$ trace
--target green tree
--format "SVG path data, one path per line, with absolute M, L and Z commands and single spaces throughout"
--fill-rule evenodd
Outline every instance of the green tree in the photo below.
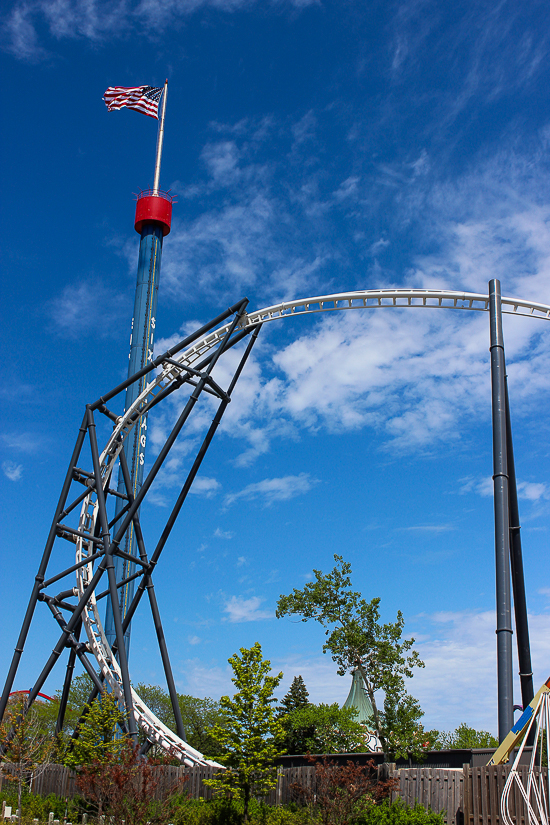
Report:
M 212 731 L 217 726 L 224 726 L 225 716 L 220 703 L 208 697 L 199 698 L 188 695 L 178 695 L 178 699 L 183 721 L 186 731 L 188 743 L 204 754 L 210 755 L 216 752 L 218 747 L 217 742 L 213 736 Z
M 0 728 L 0 753 L 2 753 L 2 762 L 11 763 L 9 771 L 3 774 L 7 779 L 16 783 L 18 804 L 18 821 L 21 825 L 22 807 L 22 793 L 25 786 L 31 787 L 33 779 L 50 763 L 53 750 L 53 743 L 49 731 L 45 728 L 40 716 L 39 707 L 42 703 L 36 702 L 28 709 L 27 704 L 27 695 L 18 694 L 8 702 Z
M 291 754 L 302 754 L 307 753 L 320 754 L 349 753 L 365 749 L 365 729 L 356 720 L 357 711 L 353 708 L 342 709 L 336 704 L 309 704 L 295 708 L 280 720 L 285 732 L 284 748 Z
M 396 621 L 382 624 L 379 610 L 380 598 L 375 598 L 368 602 L 351 588 L 351 565 L 335 554 L 336 565 L 328 575 L 314 569 L 315 580 L 306 584 L 302 590 L 294 589 L 290 595 L 282 595 L 278 602 L 276 614 L 278 618 L 288 615 L 300 615 L 305 623 L 311 619 L 320 623 L 328 638 L 322 649 L 330 652 L 341 676 L 359 668 L 368 697 L 372 704 L 375 724 L 384 752 L 392 759 L 409 754 L 420 756 L 423 750 L 424 732 L 419 720 L 423 714 L 418 703 L 407 694 L 404 680 L 413 676 L 413 668 L 424 666 L 417 651 L 413 650 L 414 639 L 402 639 L 404 624 L 402 613 L 398 611 Z M 376 696 L 377 690 L 384 693 L 384 706 L 379 708 Z M 411 730 L 416 732 L 412 738 Z
M 495 748 L 497 748 L 499 743 L 497 738 L 493 736 L 490 732 L 476 730 L 465 723 L 461 723 L 453 732 L 442 732 L 437 735 L 437 747 L 444 749 Z
M 219 702 L 207 697 L 201 698 L 178 694 L 178 701 L 186 734 L 186 741 L 193 747 L 203 753 L 209 755 L 216 750 L 216 742 L 213 738 L 211 732 L 215 725 L 223 724 L 223 715 Z M 168 692 L 158 686 L 140 683 L 136 686 L 136 691 L 145 703 L 165 725 L 176 733 L 176 726 L 171 701 Z
M 127 737 L 121 735 L 115 739 L 115 733 L 123 719 L 116 697 L 111 693 L 105 691 L 89 705 L 77 739 L 67 743 L 63 757 L 63 763 L 72 768 L 95 763 L 106 763 L 111 762 L 119 756 L 127 741 Z
M 294 678 L 289 690 L 282 700 L 280 705 L 277 709 L 280 716 L 284 716 L 296 708 L 304 707 L 309 704 L 309 695 L 304 681 L 301 675 Z
M 283 729 L 272 705 L 276 700 L 273 693 L 283 676 L 282 672 L 275 676 L 270 675 L 271 663 L 263 658 L 260 643 L 256 642 L 251 649 L 243 648 L 228 660 L 234 671 L 232 681 L 237 689 L 232 699 L 222 695 L 220 702 L 225 717 L 223 725 L 216 725 L 212 732 L 219 749 L 216 759 L 226 767 L 225 771 L 220 771 L 214 779 L 206 781 L 217 793 L 228 794 L 243 801 L 243 822 L 249 821 L 249 805 L 252 796 L 263 796 L 276 786 L 276 772 L 274 761 L 283 751 L 280 744 L 284 737 Z
M 64 719 L 62 734 L 59 744 L 62 750 L 68 738 L 73 733 L 93 686 L 92 682 L 87 674 L 83 673 L 73 678 L 70 689 Z M 48 730 L 50 737 L 54 737 L 62 692 L 60 688 L 54 693 L 53 702 L 35 703 L 43 726 Z

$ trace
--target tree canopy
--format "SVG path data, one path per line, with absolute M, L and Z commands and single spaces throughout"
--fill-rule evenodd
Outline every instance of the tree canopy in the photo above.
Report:
M 276 772 L 273 761 L 283 750 L 281 743 L 284 737 L 283 729 L 272 704 L 277 700 L 272 694 L 282 678 L 282 672 L 275 676 L 270 675 L 271 665 L 268 660 L 264 660 L 260 644 L 256 642 L 250 649 L 243 648 L 228 660 L 234 672 L 232 679 L 237 691 L 232 698 L 221 696 L 220 705 L 225 714 L 223 725 L 214 726 L 212 734 L 219 745 L 217 760 L 226 766 L 227 770 L 218 773 L 214 779 L 206 781 L 216 792 L 224 794 L 230 793 L 235 798 L 243 800 L 243 821 L 247 822 L 250 799 L 254 796 L 263 796 L 276 785 Z
M 351 585 L 351 565 L 335 554 L 336 565 L 329 574 L 314 569 L 315 579 L 288 595 L 280 595 L 276 613 L 278 618 L 288 615 L 299 615 L 305 623 L 312 618 L 324 628 L 327 639 L 322 652 L 330 652 L 340 675 L 359 669 L 373 709 L 375 725 L 384 750 L 392 759 L 410 753 L 420 754 L 428 743 L 419 720 L 423 714 L 418 702 L 406 692 L 405 680 L 413 676 L 413 669 L 424 665 L 417 651 L 413 650 L 414 638 L 403 639 L 404 618 L 399 610 L 395 622 L 381 623 L 378 597 L 367 602 Z M 384 695 L 383 707 L 379 707 L 376 694 L 380 690 Z
M 289 754 L 322 754 L 349 753 L 365 749 L 365 729 L 356 720 L 356 709 L 341 709 L 337 703 L 316 705 L 310 703 L 295 708 L 280 719 L 285 732 L 284 746 Z
M 453 731 L 438 733 L 437 740 L 437 747 L 443 749 L 495 748 L 497 748 L 499 743 L 497 738 L 489 732 L 480 730 L 480 731 L 468 726 L 466 723 L 462 723 Z

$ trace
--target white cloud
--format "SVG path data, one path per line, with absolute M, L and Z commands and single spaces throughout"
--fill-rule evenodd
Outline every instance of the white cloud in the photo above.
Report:
M 74 338 L 92 330 L 101 337 L 118 334 L 118 322 L 124 315 L 129 306 L 127 295 L 115 292 L 100 281 L 85 280 L 79 283 L 66 285 L 61 292 L 48 303 L 47 310 L 50 316 L 52 326 L 58 334 Z
M 233 532 L 229 531 L 224 531 L 217 527 L 213 534 L 214 537 L 228 540 L 233 538 L 234 534 Z
M 439 613 L 428 617 L 430 628 L 428 638 L 416 644 L 420 654 L 426 665 L 425 669 L 416 671 L 409 689 L 419 700 L 426 713 L 426 724 L 437 729 L 454 729 L 462 720 L 477 728 L 495 731 L 497 717 L 495 615 L 493 611 L 478 612 L 465 611 L 460 613 Z M 535 691 L 546 677 L 550 653 L 550 615 L 529 615 L 529 626 Z M 516 704 L 520 699 L 519 686 L 516 678 L 515 693 Z
M 226 603 L 224 607 L 224 612 L 228 614 L 228 621 L 232 623 L 237 623 L 255 621 L 274 618 L 274 611 L 260 610 L 260 605 L 266 600 L 259 597 L 254 597 L 246 598 L 243 596 L 232 596 Z
M 5 446 L 10 449 L 25 453 L 32 454 L 44 449 L 44 439 L 37 434 L 25 431 L 10 432 L 2 433 L 0 437 Z
M 438 533 L 451 531 L 456 529 L 455 525 L 446 523 L 448 524 L 435 524 L 413 525 L 406 527 L 402 528 L 398 528 L 399 530 L 410 531 L 414 531 L 430 533 Z
M 550 488 L 548 484 L 544 482 L 535 482 L 517 481 L 517 486 L 518 498 L 533 502 L 537 502 L 541 500 L 548 500 L 550 497 Z M 491 476 L 480 479 L 469 477 L 460 480 L 461 486 L 459 490 L 460 494 L 474 492 L 484 497 L 492 497 L 494 490 L 493 480 Z
M 12 481 L 17 481 L 21 478 L 23 471 L 23 465 L 17 464 L 15 462 L 7 460 L 2 463 L 2 469 L 6 477 Z
M 203 496 L 210 498 L 221 488 L 221 484 L 214 478 L 198 475 L 193 482 L 190 493 Z
M 239 500 L 249 500 L 262 499 L 267 506 L 277 501 L 284 501 L 306 493 L 317 483 L 317 479 L 312 479 L 309 473 L 302 473 L 297 476 L 287 476 L 279 478 L 270 478 L 248 485 L 241 491 L 226 495 L 224 505 L 229 506 Z
M 50 55 L 38 40 L 37 29 L 45 22 L 51 37 L 57 40 L 68 39 L 86 39 L 92 42 L 98 42 L 116 39 L 133 30 L 134 35 L 161 32 L 167 27 L 203 9 L 211 8 L 227 13 L 250 9 L 257 5 L 257 0 L 141 0 L 137 2 L 94 0 L 18 0 L 11 7 L 4 27 L 8 50 L 18 58 L 34 62 Z M 288 7 L 298 9 L 317 3 L 319 0 L 288 0 Z
M 208 697 L 217 698 L 222 695 L 233 695 L 234 687 L 231 682 L 231 668 L 227 665 L 223 668 L 213 664 L 208 664 L 197 658 L 185 660 L 176 671 L 175 676 L 178 688 L 182 691 L 198 697 Z
M 462 722 L 479 729 L 497 732 L 497 712 L 495 615 L 493 611 L 465 611 L 458 613 L 438 613 L 407 621 L 407 636 L 414 635 L 419 639 L 415 646 L 426 665 L 424 669 L 416 669 L 414 677 L 408 684 L 408 690 L 418 699 L 425 714 L 423 722 L 426 727 L 441 730 L 453 730 Z M 273 663 L 275 669 L 283 669 L 285 676 L 279 692 L 283 695 L 295 675 L 303 675 L 312 702 L 344 702 L 351 686 L 351 676 L 337 677 L 336 666 L 328 656 L 310 654 L 275 659 Z M 550 653 L 550 615 L 529 615 L 529 623 L 535 691 L 546 678 Z M 514 691 L 516 704 L 520 702 L 519 682 L 516 678 Z M 422 635 L 411 628 L 415 624 L 422 624 Z
M 535 502 L 544 499 L 550 499 L 550 488 L 548 484 L 544 483 L 526 482 L 522 481 L 517 483 L 518 498 Z

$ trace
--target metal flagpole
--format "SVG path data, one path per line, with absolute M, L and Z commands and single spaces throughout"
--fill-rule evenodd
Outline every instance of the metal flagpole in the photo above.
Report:
M 166 78 L 162 99 L 162 107 L 158 133 L 156 155 L 153 191 L 154 196 L 158 194 L 163 143 L 164 133 L 164 126 L 166 105 L 168 80 Z

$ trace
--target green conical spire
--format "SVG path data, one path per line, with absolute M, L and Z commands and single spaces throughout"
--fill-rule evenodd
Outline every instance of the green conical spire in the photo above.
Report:
M 374 730 L 374 718 L 372 705 L 365 690 L 360 670 L 356 669 L 353 673 L 352 684 L 347 698 L 343 706 L 345 708 L 355 708 L 358 712 L 356 719 L 359 723 L 363 725 L 369 730 Z

